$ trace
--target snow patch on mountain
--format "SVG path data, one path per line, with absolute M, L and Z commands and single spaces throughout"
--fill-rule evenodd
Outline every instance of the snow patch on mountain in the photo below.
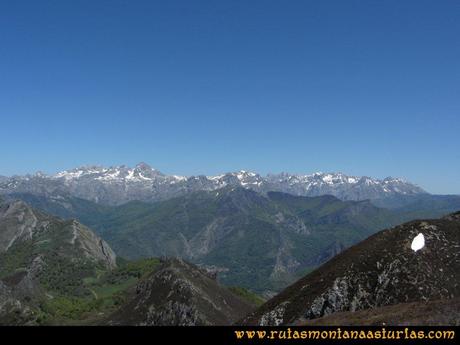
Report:
M 389 177 L 382 180 L 369 177 L 352 176 L 341 173 L 328 173 L 318 172 L 311 174 L 292 174 L 288 173 L 272 174 L 262 176 L 254 172 L 244 170 L 211 176 L 192 176 L 166 175 L 144 163 L 139 163 L 133 168 L 122 165 L 108 168 L 97 166 L 86 166 L 61 172 L 54 175 L 37 174 L 5 178 L 0 181 L 0 194 L 15 193 L 25 193 L 55 195 L 65 193 L 81 198 L 109 204 L 119 204 L 134 200 L 150 201 L 163 200 L 196 191 L 211 191 L 226 187 L 241 187 L 263 193 L 277 191 L 302 196 L 316 196 L 328 194 L 343 200 L 353 200 L 376 199 L 388 196 L 426 193 L 422 188 L 401 179 Z

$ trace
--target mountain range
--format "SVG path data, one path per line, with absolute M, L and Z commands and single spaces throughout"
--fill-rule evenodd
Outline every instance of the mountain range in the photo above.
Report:
M 54 175 L 48 175 L 41 173 L 30 175 L 0 178 L 0 194 L 21 193 L 30 193 L 38 195 L 60 195 L 76 197 L 107 205 L 118 205 L 131 201 L 155 201 L 164 200 L 197 191 L 211 191 L 226 187 L 241 187 L 263 193 L 275 191 L 301 196 L 333 195 L 342 200 L 380 199 L 388 197 L 427 194 L 423 189 L 411 183 L 398 178 L 389 177 L 382 180 L 369 177 L 350 176 L 340 173 L 317 173 L 305 175 L 282 173 L 263 176 L 253 172 L 243 171 L 222 174 L 215 176 L 206 176 L 202 175 L 189 177 L 173 175 L 166 175 L 144 163 L 139 163 L 133 168 L 122 166 L 111 167 L 87 166 L 61 172 Z
M 219 270 L 219 280 L 228 285 L 236 285 L 265 293 L 278 290 L 303 273 L 316 267 L 349 246 L 388 226 L 397 224 L 406 219 L 397 212 L 377 207 L 368 201 L 343 201 L 329 195 L 314 197 L 305 197 L 276 192 L 260 193 L 240 187 L 225 187 L 215 191 L 199 191 L 156 203 L 135 201 L 118 206 L 104 206 L 83 199 L 59 197 L 54 199 L 27 194 L 15 194 L 14 198 L 19 198 L 37 208 L 64 218 L 75 218 L 92 229 L 109 243 L 118 255 L 130 259 L 165 256 L 174 256 Z
M 400 196 L 393 198 L 357 201 L 344 201 L 330 195 L 307 197 L 278 192 L 260 193 L 248 188 L 227 186 L 213 191 L 198 191 L 161 201 L 153 202 L 132 201 L 118 206 L 110 206 L 75 197 L 58 195 L 49 196 L 17 193 L 3 196 L 9 200 L 23 200 L 35 208 L 65 219 L 75 219 L 91 228 L 109 244 L 122 257 L 132 259 L 165 256 L 180 257 L 196 264 L 208 266 L 220 271 L 219 280 L 225 284 L 242 286 L 270 296 L 303 274 L 315 268 L 343 250 L 381 229 L 419 218 L 437 217 L 460 209 L 460 196 L 438 196 L 427 194 Z M 376 207 L 379 203 L 387 207 Z
M 87 227 L 73 220 L 65 220 L 46 214 L 31 207 L 22 201 L 0 202 L 0 325 L 228 325 L 234 323 L 241 325 L 412 325 L 417 324 L 440 325 L 458 325 L 460 321 L 459 303 L 460 295 L 460 211 L 438 219 L 417 220 L 383 230 L 344 250 L 264 303 L 252 293 L 239 287 L 225 287 L 217 279 L 222 272 L 211 267 L 198 266 L 179 259 L 160 259 L 152 258 L 130 261 L 117 257 L 110 247 Z M 306 200 L 322 207 L 310 208 L 319 213 L 331 202 L 323 197 L 312 198 L 298 197 L 282 193 L 275 193 L 268 196 L 300 210 L 305 208 Z M 414 240 L 423 235 L 424 240 L 421 246 L 413 247 Z M 242 189 L 236 192 L 258 197 L 258 193 Z M 342 201 L 335 199 L 336 206 L 347 208 Z
M 351 320 L 360 323 L 367 317 L 377 320 L 387 320 L 392 311 L 399 310 L 407 321 L 413 310 L 418 321 L 421 312 L 430 308 L 447 311 L 453 309 L 445 300 L 458 298 L 458 235 L 459 214 L 443 215 L 460 210 L 460 195 L 433 195 L 408 182 L 392 178 L 382 180 L 336 174 L 291 175 L 286 173 L 265 176 L 245 171 L 214 176 L 183 177 L 166 175 L 142 163 L 134 167 L 84 167 L 49 176 L 41 174 L 0 178 L 0 324 L 109 324 L 190 325 L 229 324 L 239 319 L 243 324 L 318 324 Z M 424 232 L 427 245 L 414 256 L 410 249 L 409 239 Z M 261 298 L 270 300 L 254 311 Z M 446 323 L 456 323 L 455 319 L 444 319 Z

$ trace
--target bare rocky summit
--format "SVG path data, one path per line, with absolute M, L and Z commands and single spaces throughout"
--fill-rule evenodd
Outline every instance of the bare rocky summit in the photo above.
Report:
M 229 325 L 239 319 L 252 310 L 254 306 L 243 300 L 228 289 L 220 285 L 214 280 L 214 276 L 205 270 L 179 259 L 166 259 L 155 272 L 138 284 L 130 300 L 111 316 L 108 323 L 112 325 L 148 325 L 155 326 L 168 325 L 183 326 L 206 325 Z

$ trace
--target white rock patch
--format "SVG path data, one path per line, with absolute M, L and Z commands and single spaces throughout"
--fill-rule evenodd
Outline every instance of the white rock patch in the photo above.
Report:
M 414 238 L 411 245 L 411 249 L 415 252 L 421 249 L 425 246 L 425 239 L 423 234 L 421 233 Z

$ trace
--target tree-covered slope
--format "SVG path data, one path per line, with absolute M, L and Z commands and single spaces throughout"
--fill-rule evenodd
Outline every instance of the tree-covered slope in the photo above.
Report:
M 389 211 L 377 208 L 368 202 L 341 201 L 332 196 L 310 197 L 297 197 L 282 193 L 269 193 L 265 195 L 241 188 L 227 188 L 212 192 L 199 192 L 153 204 L 133 202 L 112 209 L 92 225 L 111 245 L 120 255 L 129 258 L 156 256 L 179 256 L 193 262 L 217 267 L 221 281 L 230 285 L 238 285 L 261 292 L 280 288 L 303 272 L 310 270 L 342 250 L 381 228 L 397 222 Z
M 147 203 L 136 201 L 114 207 L 102 206 L 93 202 L 68 196 L 39 196 L 27 194 L 17 194 L 8 197 L 26 200 L 37 207 L 65 218 L 76 218 L 93 229 L 113 247 L 117 254 L 130 259 L 155 256 L 178 256 L 196 263 L 212 266 L 219 270 L 221 281 L 229 285 L 240 285 L 259 292 L 278 290 L 301 275 L 307 273 L 344 249 L 380 229 L 414 219 L 438 216 L 460 206 L 456 197 L 439 197 L 428 195 L 375 201 L 342 201 L 332 196 L 304 197 L 276 192 L 264 194 L 241 188 L 223 188 L 215 191 L 189 193 L 183 196 L 156 203 Z M 374 202 L 386 208 L 375 207 Z

